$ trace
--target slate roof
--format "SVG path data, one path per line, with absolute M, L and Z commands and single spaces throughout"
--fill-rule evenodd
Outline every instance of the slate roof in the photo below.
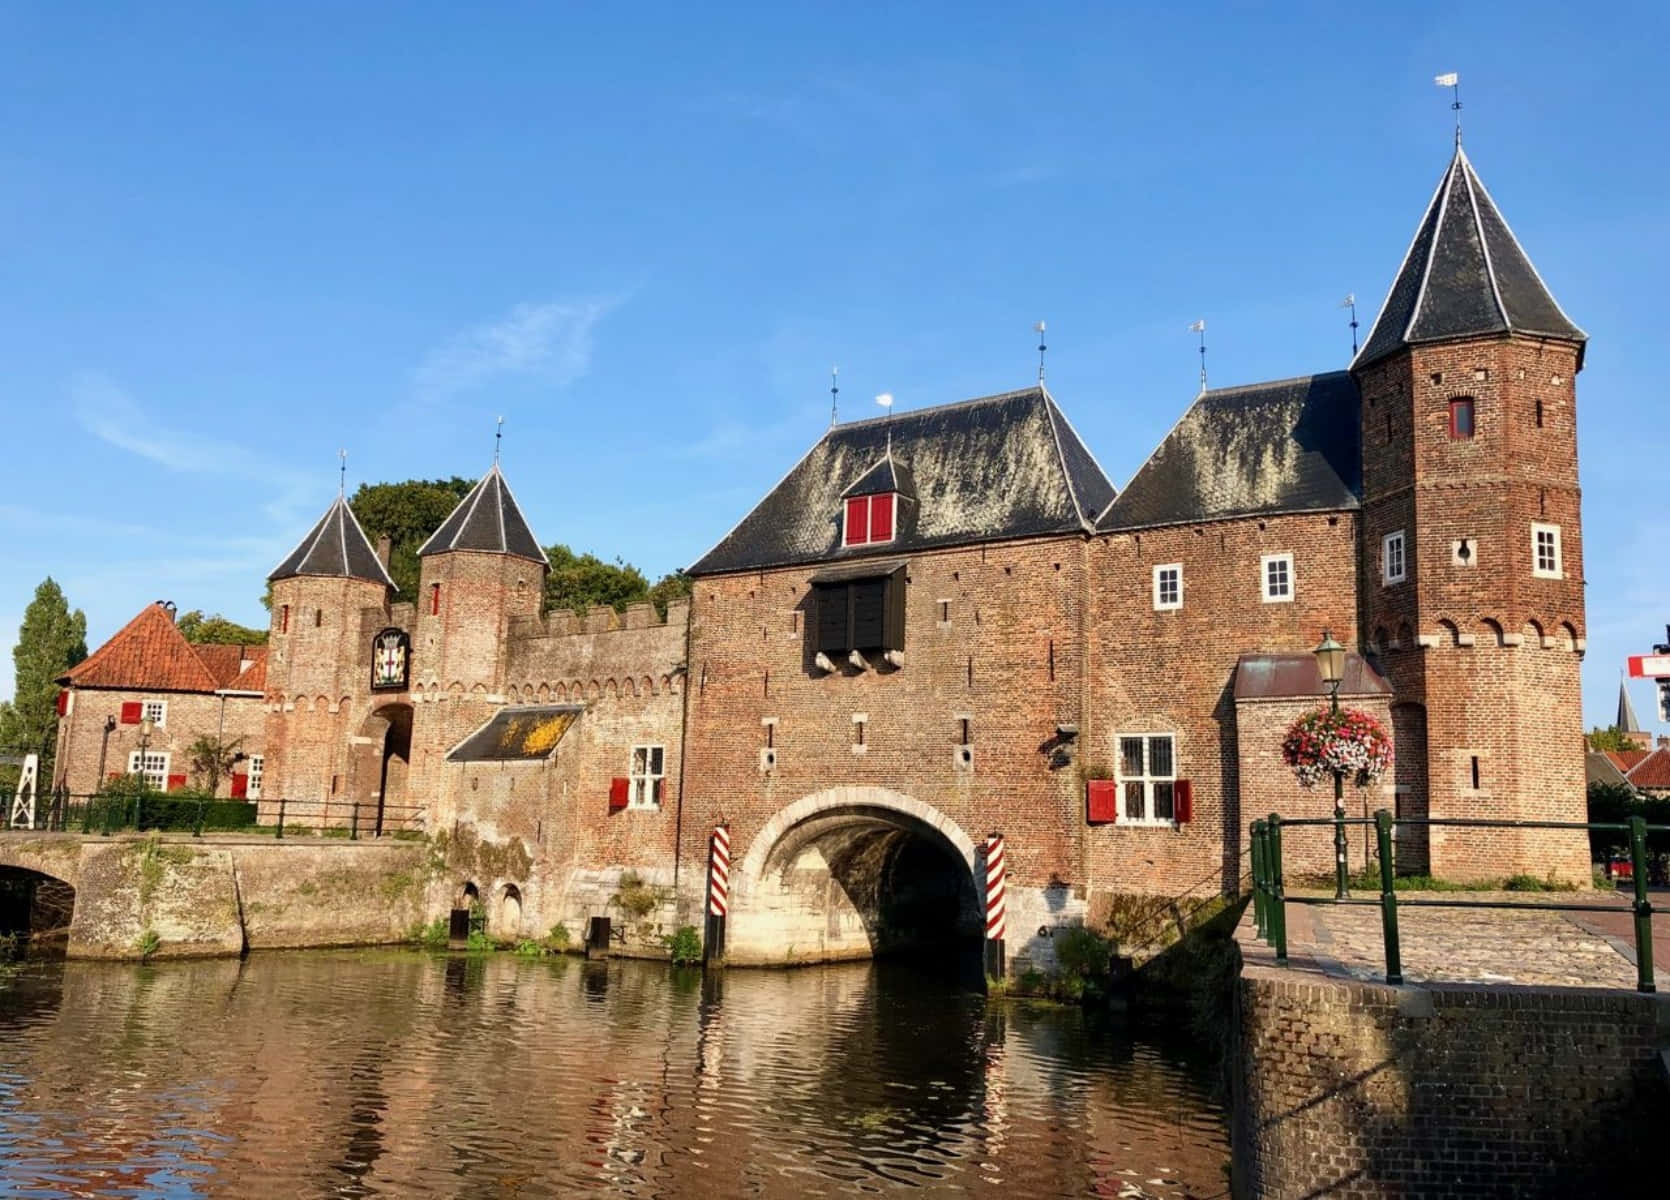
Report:
M 1238 660 L 1233 689 L 1234 700 L 1282 699 L 1304 697 L 1325 698 L 1329 693 L 1322 680 L 1314 654 L 1304 651 L 1242 654 Z M 1348 653 L 1339 689 L 1339 695 L 1392 695 L 1392 688 L 1371 662 L 1355 653 Z
M 1614 727 L 1627 732 L 1640 732 L 1641 728 L 1630 698 L 1626 683 L 1621 680 L 1620 685 L 1617 720 Z
M 915 498 L 915 486 L 913 476 L 909 469 L 894 460 L 890 451 L 841 494 L 843 498 L 893 493 Z
M 1358 389 L 1350 374 L 1343 371 L 1203 392 L 1099 519 L 1100 530 L 1134 529 L 1247 515 L 1349 509 L 1359 505 L 1361 487 Z
M 496 462 L 491 469 L 463 499 L 446 520 L 418 551 L 421 556 L 461 550 L 504 554 L 527 559 L 548 565 L 548 560 L 534 535 Z
M 581 705 L 508 706 L 500 710 L 486 723 L 447 753 L 447 762 L 512 761 L 534 761 L 549 757 L 566 732 L 585 710 Z
M 300 576 L 321 576 L 363 579 L 393 587 L 394 583 L 374 551 L 344 496 L 340 494 L 308 534 L 268 577 L 272 581 Z
M 266 648 L 222 645 L 193 645 L 180 633 L 168 608 L 155 603 L 149 605 L 87 658 L 56 681 L 61 684 L 86 688 L 211 693 L 221 688 L 236 688 L 244 658 L 253 659 L 247 675 L 259 668 L 264 682 Z
M 1410 345 L 1467 336 L 1514 331 L 1584 342 L 1587 335 L 1563 313 L 1506 223 L 1458 144 L 1368 337 L 1352 365 L 1358 369 Z
M 1042 385 L 1018 391 L 833 426 L 743 520 L 689 569 L 699 575 L 846 559 L 871 554 L 897 555 L 934 547 L 1091 530 L 1095 516 L 1113 498 L 1114 488 Z M 888 455 L 889 444 L 899 483 L 908 482 L 918 500 L 909 522 L 901 520 L 895 540 L 880 545 L 844 548 L 840 544 L 840 500 Z

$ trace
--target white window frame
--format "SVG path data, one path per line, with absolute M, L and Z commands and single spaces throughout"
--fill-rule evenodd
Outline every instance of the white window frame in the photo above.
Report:
M 640 810 L 658 810 L 661 806 L 659 793 L 664 787 L 666 759 L 665 746 L 660 744 L 642 744 L 633 746 L 629 766 L 629 779 L 628 808 Z M 643 757 L 641 770 L 639 760 L 640 752 Z M 660 769 L 654 769 L 658 764 Z
M 249 767 L 246 780 L 246 800 L 260 800 L 262 779 L 264 774 L 264 754 L 251 754 L 249 758 Z
M 1405 530 L 1399 529 L 1382 537 L 1382 572 L 1383 586 L 1388 586 L 1406 581 L 1408 564 L 1408 544 Z M 1397 545 L 1397 572 L 1392 571 L 1392 546 Z
M 147 699 L 141 702 L 141 719 L 150 718 L 154 726 L 165 726 L 168 704 L 166 700 Z
M 150 785 L 157 791 L 166 791 L 170 764 L 170 753 L 165 751 L 145 750 L 142 757 L 149 762 L 145 763 L 146 769 L 142 770 L 141 750 L 135 749 L 130 752 L 128 774 L 142 774 Z
M 1161 731 L 1131 732 L 1118 733 L 1114 739 L 1114 755 L 1120 824 L 1170 827 L 1176 824 L 1177 737 L 1174 733 Z M 1124 742 L 1129 739 L 1142 741 L 1142 774 L 1128 775 L 1125 770 Z M 1161 739 L 1170 743 L 1170 772 L 1163 774 L 1152 774 L 1152 742 Z M 1157 785 L 1170 785 L 1171 816 L 1161 817 L 1156 815 L 1158 795 Z M 1128 785 L 1140 786 L 1143 803 L 1143 815 L 1133 815 L 1128 794 Z
M 1182 609 L 1184 596 L 1183 566 L 1180 562 L 1155 565 L 1152 574 L 1152 594 L 1153 608 L 1157 611 L 1173 611 Z M 1170 600 L 1162 600 L 1162 577 L 1167 572 L 1175 572 L 1175 597 Z
M 1261 597 L 1264 603 L 1292 603 L 1295 597 L 1294 555 L 1290 552 L 1261 555 Z M 1272 591 L 1272 578 L 1271 569 L 1275 565 L 1283 568 L 1282 581 L 1285 590 L 1279 594 Z
M 1531 522 L 1532 573 L 1536 578 L 1563 579 L 1563 553 L 1561 527 L 1557 524 L 1542 522 Z M 1552 567 L 1543 567 L 1542 539 L 1545 534 L 1549 537 Z

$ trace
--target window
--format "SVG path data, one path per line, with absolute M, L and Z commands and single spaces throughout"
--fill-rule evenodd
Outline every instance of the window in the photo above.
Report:
M 1153 605 L 1156 610 L 1174 610 L 1182 608 L 1182 564 L 1167 564 L 1156 566 L 1153 571 Z
M 853 497 L 846 500 L 843 533 L 843 545 L 852 546 L 892 542 L 894 536 L 895 496 L 891 492 L 879 495 Z
M 1168 734 L 1132 735 L 1119 737 L 1118 776 L 1122 821 L 1134 823 L 1169 823 L 1174 819 L 1176 779 L 1173 736 Z
M 1473 398 L 1469 397 L 1452 398 L 1449 403 L 1449 435 L 1452 440 L 1469 440 L 1474 437 L 1475 427 L 1475 411 Z
M 149 786 L 157 790 L 165 790 L 168 780 L 169 754 L 165 752 L 140 751 L 136 750 L 129 754 L 129 774 L 142 775 Z
M 655 809 L 660 807 L 664 783 L 664 747 L 657 745 L 633 746 L 630 777 L 629 807 L 637 809 Z
M 258 800 L 261 795 L 261 786 L 264 769 L 264 755 L 250 755 L 247 782 L 246 798 L 250 800 Z
M 288 633 L 289 625 L 290 606 L 286 604 L 281 607 L 279 623 L 279 633 Z
M 1563 578 L 1560 526 L 1552 524 L 1532 523 L 1533 558 L 1533 574 L 1538 577 Z
M 441 586 L 438 582 L 431 584 L 430 593 L 430 615 L 438 615 L 440 610 L 440 598 Z
M 1294 596 L 1293 557 L 1291 553 L 1262 556 L 1261 561 L 1263 586 L 1262 597 L 1265 602 L 1291 602 Z
M 1388 585 L 1402 582 L 1406 579 L 1407 569 L 1405 534 L 1403 529 L 1384 536 L 1382 543 L 1382 562 L 1383 584 Z
M 905 647 L 905 604 L 906 578 L 904 568 L 898 567 L 884 574 L 867 577 L 814 579 L 815 621 L 807 623 L 814 634 L 816 652 L 843 657 L 850 651 L 903 651 Z
M 161 726 L 166 724 L 167 701 L 159 700 L 147 700 L 142 702 L 142 719 L 151 721 L 153 725 Z

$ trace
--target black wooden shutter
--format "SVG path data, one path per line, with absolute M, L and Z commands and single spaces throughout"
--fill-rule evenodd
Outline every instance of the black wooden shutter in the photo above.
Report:
M 849 636 L 848 605 L 848 588 L 846 584 L 818 585 L 815 590 L 816 606 L 816 650 L 825 653 L 843 655 L 853 646 Z
M 888 582 L 885 578 L 857 580 L 851 584 L 852 600 L 852 643 L 855 648 L 863 650 L 884 650 L 890 648 L 886 639 L 887 594 Z

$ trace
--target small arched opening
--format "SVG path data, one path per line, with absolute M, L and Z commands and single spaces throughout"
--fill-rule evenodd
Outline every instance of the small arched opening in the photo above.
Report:
M 520 936 L 522 923 L 522 896 L 516 885 L 505 885 L 502 891 L 494 931 L 501 939 L 515 939 Z
M 20 953 L 26 950 L 32 954 L 62 954 L 66 946 L 76 898 L 75 888 L 69 883 L 54 876 L 22 867 L 0 865 L 0 951 Z

